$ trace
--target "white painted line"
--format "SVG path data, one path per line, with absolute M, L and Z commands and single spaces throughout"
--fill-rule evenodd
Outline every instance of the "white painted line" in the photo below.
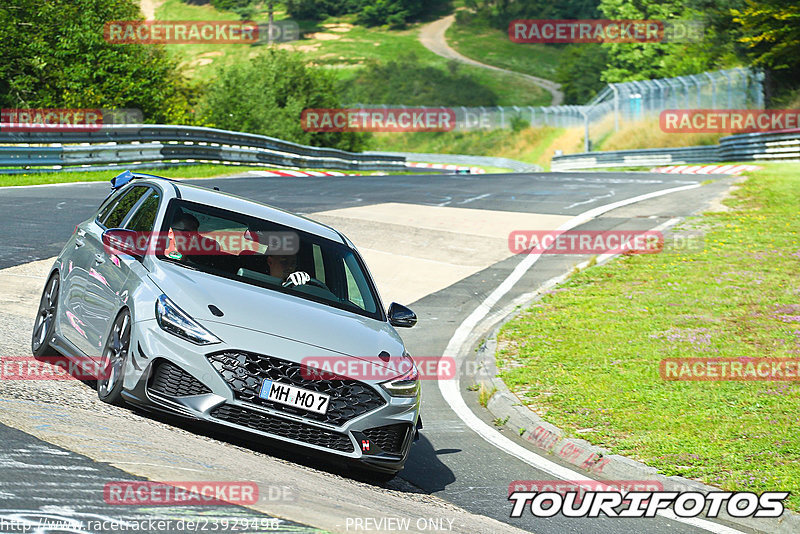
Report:
M 551 461 L 523 447 L 490 427 L 474 414 L 466 404 L 461 395 L 458 375 L 454 379 L 438 381 L 439 388 L 443 398 L 464 423 L 489 443 L 535 468 L 563 480 L 585 480 L 587 476 Z M 541 254 L 530 254 L 525 257 L 512 272 L 458 327 L 451 338 L 442 356 L 455 358 L 459 365 L 459 352 L 473 330 L 482 319 L 488 315 L 494 305 L 513 287 L 541 256 Z M 568 230 L 582 224 L 603 213 L 631 204 L 676 192 L 698 188 L 702 184 L 695 184 L 656 191 L 594 208 L 574 217 L 560 226 L 557 230 Z M 661 511 L 658 515 L 718 534 L 744 534 L 739 531 L 707 520 L 680 518 L 671 513 Z
M 577 206 L 590 203 L 593 203 L 601 199 L 613 197 L 615 194 L 614 190 L 610 190 L 608 194 L 595 197 L 589 199 L 585 201 L 577 202 L 565 207 L 564 209 L 570 209 Z
M 491 193 L 486 193 L 488 194 L 484 194 L 469 198 L 459 202 L 458 204 L 464 204 L 472 202 L 476 200 L 479 200 L 491 196 Z

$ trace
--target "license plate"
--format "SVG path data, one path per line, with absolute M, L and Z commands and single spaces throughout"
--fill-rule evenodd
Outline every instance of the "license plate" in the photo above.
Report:
M 328 408 L 330 396 L 301 388 L 287 384 L 275 382 L 271 380 L 264 380 L 259 395 L 262 398 L 274 402 L 286 405 L 300 408 L 320 414 L 325 414 Z

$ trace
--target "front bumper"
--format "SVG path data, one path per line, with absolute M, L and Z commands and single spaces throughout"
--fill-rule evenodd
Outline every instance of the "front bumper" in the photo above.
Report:
M 362 462 L 375 471 L 394 472 L 402 469 L 415 436 L 419 416 L 420 398 L 393 398 L 375 383 L 350 381 L 350 387 L 341 386 L 334 390 L 322 380 L 312 384 L 299 384 L 296 371 L 282 374 L 265 364 L 253 371 L 253 359 L 278 359 L 261 354 L 267 346 L 271 353 L 292 354 L 291 349 L 297 350 L 297 343 L 290 347 L 287 341 L 278 341 L 266 335 L 260 340 L 250 332 L 245 337 L 250 346 L 239 348 L 219 344 L 203 347 L 191 344 L 161 330 L 152 319 L 133 324 L 131 342 L 123 392 L 125 400 L 144 408 L 232 428 L 249 434 L 281 441 L 289 447 L 310 449 Z M 252 395 L 254 384 L 266 377 L 284 381 L 295 380 L 295 384 L 330 394 L 332 400 L 327 417 L 266 402 Z M 220 365 L 219 354 L 248 354 L 249 366 L 232 367 L 230 358 Z M 293 358 L 285 357 L 279 361 L 289 364 L 302 358 L 295 354 Z M 229 331 L 222 339 L 234 339 Z M 254 346 L 262 347 L 257 353 Z

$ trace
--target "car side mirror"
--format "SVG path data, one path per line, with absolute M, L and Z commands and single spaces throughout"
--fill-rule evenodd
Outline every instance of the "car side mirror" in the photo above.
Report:
M 413 327 L 417 322 L 417 316 L 412 310 L 402 305 L 393 302 L 389 307 L 388 314 L 389 322 L 392 326 L 408 328 Z
M 140 259 L 144 256 L 146 248 L 146 240 L 144 235 L 136 231 L 124 229 L 115 228 L 104 231 L 102 235 L 102 242 L 107 253 L 112 254 L 116 254 L 120 253 L 130 255 Z

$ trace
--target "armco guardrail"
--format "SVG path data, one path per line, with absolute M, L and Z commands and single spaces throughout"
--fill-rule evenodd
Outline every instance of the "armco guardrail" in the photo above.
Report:
M 480 156 L 453 154 L 417 153 L 411 152 L 369 152 L 366 154 L 373 154 L 399 156 L 406 158 L 408 161 L 417 162 L 421 161 L 426 162 L 463 165 L 484 166 L 506 168 L 513 170 L 515 172 L 542 172 L 543 168 L 538 165 L 505 158 L 485 156 Z
M 309 167 L 343 170 L 404 170 L 406 161 L 404 157 L 350 152 L 335 149 L 311 147 L 265 136 L 208 128 L 165 125 L 128 125 L 110 126 L 94 131 L 77 132 L 59 131 L 17 132 L 4 130 L 0 124 L 0 167 L 48 167 L 87 166 L 149 162 L 165 164 L 195 161 Z M 0 169 L 0 173 L 19 172 L 19 169 Z
M 800 129 L 792 129 L 779 131 L 742 134 L 727 137 L 720 139 L 719 151 L 722 161 L 769 160 L 787 160 L 800 159 Z
M 800 129 L 734 135 L 722 138 L 719 145 L 685 147 L 594 152 L 555 156 L 551 162 L 551 170 L 560 171 L 610 167 L 646 166 L 657 165 L 678 165 L 692 163 L 707 163 L 727 161 L 774 160 L 800 160 Z

